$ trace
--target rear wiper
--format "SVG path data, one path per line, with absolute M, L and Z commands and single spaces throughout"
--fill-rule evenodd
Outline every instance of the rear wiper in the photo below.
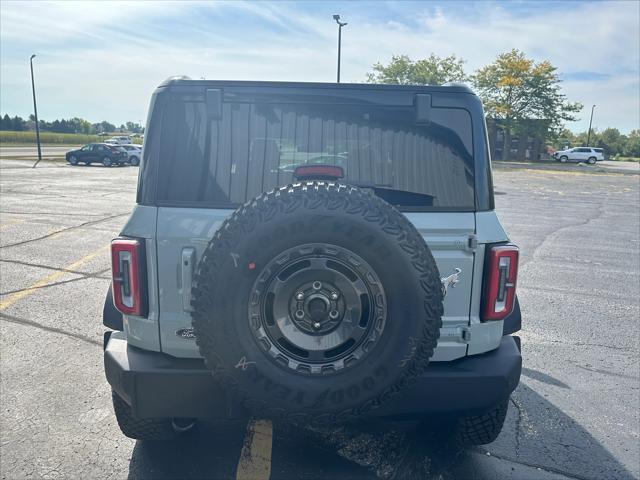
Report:
M 368 188 L 373 190 L 376 195 L 392 205 L 409 207 L 407 206 L 432 206 L 435 196 L 426 193 L 418 192 L 414 192 L 398 189 L 389 184 L 378 184 L 370 182 L 354 182 L 346 181 L 344 183 L 361 188 Z

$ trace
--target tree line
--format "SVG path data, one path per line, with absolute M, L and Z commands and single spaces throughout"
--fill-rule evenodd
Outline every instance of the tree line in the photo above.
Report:
M 59 133 L 75 133 L 86 134 L 111 133 L 117 131 L 127 131 L 133 133 L 143 133 L 145 128 L 138 123 L 132 122 L 126 122 L 118 127 L 110 122 L 104 121 L 96 123 L 92 123 L 82 118 L 74 117 L 75 118 L 55 120 L 50 122 L 43 120 L 39 120 L 38 124 L 41 131 L 45 131 Z M 22 131 L 35 130 L 35 119 L 34 115 L 30 115 L 26 120 L 19 116 L 10 117 L 7 113 L 0 117 L 0 130 L 7 131 Z
M 561 90 L 561 80 L 556 67 L 546 60 L 537 62 L 518 49 L 514 49 L 497 56 L 494 61 L 470 74 L 465 71 L 465 60 L 453 55 L 444 58 L 433 54 L 426 58 L 415 60 L 406 55 L 393 55 L 388 64 L 375 63 L 372 67 L 373 71 L 367 74 L 367 82 L 374 83 L 428 85 L 442 85 L 449 82 L 469 82 L 482 100 L 487 117 L 495 119 L 504 131 L 502 152 L 509 152 L 512 135 L 540 137 L 556 148 L 586 146 L 587 132 L 575 134 L 564 127 L 566 122 L 575 121 L 583 106 L 578 102 L 570 102 Z M 603 147 L 608 155 L 621 155 L 638 156 L 638 129 L 627 135 L 622 135 L 617 128 L 608 128 L 600 132 L 592 130 L 590 146 Z

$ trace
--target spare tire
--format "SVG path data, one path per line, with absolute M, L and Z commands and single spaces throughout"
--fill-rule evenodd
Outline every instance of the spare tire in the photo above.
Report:
M 311 182 L 289 186 L 265 193 L 239 208 L 221 226 L 208 245 L 198 265 L 192 290 L 193 326 L 199 351 L 216 378 L 237 392 L 246 406 L 257 416 L 305 422 L 325 422 L 345 420 L 366 413 L 406 387 L 424 370 L 437 344 L 443 311 L 441 282 L 435 261 L 423 238 L 403 214 L 379 198 L 360 189 L 335 183 Z

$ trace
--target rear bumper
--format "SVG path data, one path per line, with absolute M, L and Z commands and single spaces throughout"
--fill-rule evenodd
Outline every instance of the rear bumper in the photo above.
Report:
M 243 418 L 249 416 L 231 392 L 225 390 L 215 381 L 201 359 L 179 359 L 165 354 L 141 350 L 128 345 L 122 333 L 118 332 L 111 336 L 105 334 L 105 348 L 104 359 L 106 376 L 113 389 L 131 406 L 133 415 L 141 418 L 162 417 L 191 417 L 225 419 Z M 483 413 L 508 397 L 518 384 L 521 372 L 521 357 L 518 337 L 504 336 L 499 348 L 485 354 L 468 357 L 451 362 L 432 362 L 415 384 L 373 412 L 371 416 L 380 417 L 414 419 L 436 414 Z

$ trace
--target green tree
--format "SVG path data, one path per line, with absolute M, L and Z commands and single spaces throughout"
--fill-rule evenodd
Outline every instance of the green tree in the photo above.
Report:
M 465 61 L 453 55 L 446 57 L 440 57 L 432 53 L 428 58 L 415 61 L 411 60 L 407 55 L 393 55 L 388 65 L 377 63 L 373 65 L 373 72 L 367 74 L 367 82 L 372 83 L 430 85 L 442 85 L 448 82 L 460 82 L 465 81 L 469 78 L 464 71 L 464 65 Z
M 482 99 L 487 115 L 493 118 L 500 119 L 505 131 L 503 149 L 503 159 L 509 154 L 512 134 L 541 133 L 530 131 L 532 125 L 540 128 L 540 122 L 529 122 L 535 119 L 542 119 L 548 122 L 549 137 L 556 138 L 560 132 L 564 122 L 577 120 L 574 115 L 582 109 L 582 104 L 568 102 L 560 87 L 560 80 L 556 72 L 557 68 L 547 61 L 536 62 L 517 49 L 498 55 L 495 62 L 478 70 L 472 78 L 476 90 Z
M 106 121 L 102 121 L 102 122 L 95 124 L 94 125 L 95 128 L 97 132 L 107 132 L 107 133 L 115 131 L 116 127 L 116 126 Z
M 6 114 L 2 117 L 0 117 L 0 130 L 11 130 L 12 128 L 12 121 L 8 114 Z
M 627 141 L 622 153 L 627 156 L 640 157 L 640 130 L 636 129 L 631 131 L 627 137 Z
M 577 136 L 570 130 L 564 127 L 558 134 L 554 140 L 553 145 L 558 149 L 563 149 L 566 147 L 572 147 L 576 145 L 577 141 Z
M 604 149 L 607 155 L 617 155 L 622 154 L 626 143 L 627 137 L 621 134 L 617 128 L 607 128 L 601 132 L 597 140 L 591 142 L 592 144 Z M 592 137 L 593 139 L 593 132 Z
M 25 120 L 20 117 L 16 115 L 12 120 L 12 130 L 17 131 L 22 131 L 26 129 L 26 124 Z

